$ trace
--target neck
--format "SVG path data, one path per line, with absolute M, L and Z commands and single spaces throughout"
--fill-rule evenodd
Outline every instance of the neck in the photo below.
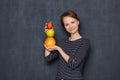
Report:
M 80 38 L 82 38 L 82 37 L 79 32 L 77 32 L 75 33 L 70 35 L 69 40 L 71 41 L 76 40 Z

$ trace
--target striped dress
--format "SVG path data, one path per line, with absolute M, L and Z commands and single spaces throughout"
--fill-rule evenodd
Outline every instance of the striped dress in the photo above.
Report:
M 81 38 L 73 41 L 69 41 L 66 37 L 66 39 L 63 39 L 60 43 L 60 47 L 65 51 L 63 52 L 67 53 L 70 57 L 67 64 L 67 62 L 65 62 L 65 61 L 59 53 L 55 51 L 52 52 L 49 56 L 45 57 L 47 61 L 52 61 L 58 58 L 59 59 L 58 62 L 58 67 L 57 71 L 56 80 L 83 80 L 83 77 L 81 72 L 82 70 L 85 59 L 85 56 L 86 58 L 88 51 L 87 53 L 89 46 L 89 40 L 84 38 Z

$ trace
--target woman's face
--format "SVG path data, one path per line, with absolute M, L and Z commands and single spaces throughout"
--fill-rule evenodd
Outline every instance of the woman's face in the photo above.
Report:
M 73 34 L 77 32 L 78 32 L 79 25 L 79 21 L 76 19 L 69 16 L 65 16 L 63 19 L 64 26 L 67 32 L 71 34 Z

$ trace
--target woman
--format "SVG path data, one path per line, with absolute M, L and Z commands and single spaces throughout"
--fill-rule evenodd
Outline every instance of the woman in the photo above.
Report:
M 60 41 L 61 46 L 56 45 L 52 47 L 46 47 L 45 45 L 45 56 L 46 60 L 51 61 L 57 58 L 59 59 L 58 65 L 58 69 L 56 77 L 56 80 L 83 80 L 83 77 L 81 72 L 82 70 L 85 59 L 85 58 L 87 55 L 87 51 L 89 47 L 89 43 L 88 39 L 83 38 L 79 32 L 80 19 L 78 18 L 77 14 L 73 11 L 68 11 L 64 13 L 61 16 L 61 24 L 64 26 L 65 30 L 71 35 L 68 38 L 62 39 L 61 43 Z M 53 51 L 58 51 L 58 53 L 56 52 Z

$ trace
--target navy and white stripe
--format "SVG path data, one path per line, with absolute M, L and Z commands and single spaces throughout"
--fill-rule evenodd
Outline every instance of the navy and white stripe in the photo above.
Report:
M 65 61 L 62 57 L 63 56 L 60 56 L 58 52 L 54 52 L 48 56 L 46 58 L 47 61 L 51 61 L 59 57 L 58 68 L 57 77 L 56 75 L 57 80 L 63 80 L 61 79 L 66 80 L 83 80 L 83 77 L 81 73 L 82 69 L 85 59 L 86 55 L 87 57 L 87 52 L 89 47 L 89 43 L 88 39 L 82 38 L 74 41 L 70 41 L 67 39 L 62 40 L 60 44 L 62 49 L 70 56 L 68 63 L 66 62 Z

